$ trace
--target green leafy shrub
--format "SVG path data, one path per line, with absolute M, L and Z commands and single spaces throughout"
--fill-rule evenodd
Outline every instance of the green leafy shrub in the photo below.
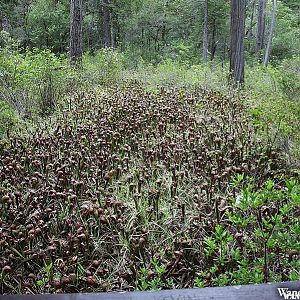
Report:
M 296 179 L 288 179 L 280 186 L 273 180 L 267 180 L 260 189 L 253 188 L 256 182 L 240 173 L 232 182 L 235 196 L 232 200 L 232 208 L 227 210 L 226 215 L 228 219 L 226 223 L 217 225 L 211 235 L 204 240 L 204 252 L 207 259 L 213 262 L 209 270 L 200 272 L 195 279 L 195 286 L 201 288 L 208 282 L 207 278 L 218 286 L 256 283 L 262 283 L 267 281 L 274 282 L 285 280 L 299 280 L 299 260 L 293 260 L 293 257 L 298 255 L 300 248 L 298 237 L 300 230 L 297 213 L 300 202 L 300 186 Z M 280 278 L 270 266 L 277 261 L 284 270 Z M 283 252 L 279 253 L 283 248 Z
M 99 85 L 107 85 L 115 82 L 119 80 L 121 72 L 123 68 L 123 56 L 118 52 L 112 49 L 101 49 L 93 55 L 89 53 L 85 53 L 83 57 L 81 73 L 81 79 L 84 84 L 88 86 Z
M 31 47 L 34 46 L 43 49 L 50 49 L 56 53 L 60 53 L 65 52 L 68 46 L 69 34 L 69 9 L 67 1 L 58 1 L 36 0 L 32 5 L 27 17 L 26 28 L 28 35 L 27 39 Z
M 69 92 L 75 91 L 80 86 L 81 88 L 90 87 L 97 85 L 108 85 L 115 82 L 119 79 L 123 65 L 123 58 L 121 54 L 111 49 L 105 49 L 98 51 L 94 56 L 87 52 L 83 57 L 81 68 L 74 68 L 70 67 L 68 59 L 64 56 L 60 56 L 56 55 L 48 49 L 42 50 L 34 48 L 30 50 L 19 49 L 19 45 L 6 34 L 3 33 L 1 39 L 4 46 L 0 51 L 0 79 L 2 87 L 0 94 L 1 98 L 3 99 L 18 111 L 21 115 L 36 114 L 44 115 L 53 112 L 58 101 Z
M 2 136 L 9 135 L 9 131 L 17 122 L 17 117 L 15 114 L 14 110 L 8 104 L 3 101 L 0 100 L 0 139 Z
M 283 149 L 288 161 L 293 164 L 300 166 L 300 155 L 299 150 L 300 140 L 299 136 L 300 128 L 300 107 L 299 102 L 300 90 L 299 71 L 300 69 L 299 58 L 293 58 L 282 62 L 282 64 L 275 67 L 270 65 L 266 68 L 258 64 L 248 68 L 245 88 L 245 93 L 247 101 L 250 107 L 250 111 L 257 129 L 261 134 L 279 145 Z
M 292 58 L 288 59 L 284 59 L 279 66 L 281 75 L 280 81 L 280 85 L 282 89 L 289 99 L 299 101 L 300 97 L 300 56 L 295 56 Z
M 68 91 L 70 80 L 68 80 L 72 75 L 72 70 L 69 66 L 66 58 L 54 55 L 50 50 L 41 50 L 37 49 L 27 50 L 18 49 L 18 45 L 7 36 L 3 36 L 3 40 L 6 45 L 0 51 L 0 80 L 2 87 L 0 94 L 1 98 L 12 105 L 20 114 L 25 115 L 29 113 L 46 114 L 54 110 L 57 100 Z
M 147 88 L 154 89 L 161 86 L 170 87 L 198 88 L 200 87 L 205 89 L 228 92 L 227 77 L 228 73 L 226 69 L 222 67 L 221 63 L 217 62 L 213 62 L 205 64 L 199 64 L 190 66 L 187 62 L 174 61 L 170 59 L 167 59 L 155 66 L 151 64 L 146 64 L 141 60 L 138 66 L 135 70 L 126 70 L 123 75 L 125 79 L 132 79 L 141 81 Z

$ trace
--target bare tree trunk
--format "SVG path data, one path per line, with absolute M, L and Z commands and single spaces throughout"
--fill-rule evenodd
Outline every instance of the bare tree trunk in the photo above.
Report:
M 206 62 L 207 62 L 208 58 L 208 0 L 205 0 L 204 3 L 204 18 L 203 35 L 203 61 Z
M 110 15 L 110 27 L 111 35 L 110 33 L 111 47 L 114 48 L 115 48 L 115 33 L 114 29 L 113 16 L 111 12 Z
M 275 29 L 276 18 L 277 8 L 277 0 L 273 0 L 272 18 L 270 30 L 269 37 L 266 49 L 264 61 L 264 66 L 268 66 L 266 65 L 268 64 L 271 51 L 272 46 L 272 42 Z
M 265 49 L 264 48 L 265 28 L 266 7 L 267 0 L 259 0 L 258 7 L 257 27 L 256 36 L 256 44 L 255 51 L 257 59 L 260 59 L 261 54 L 261 50 Z
M 104 0 L 103 3 L 102 9 L 103 13 L 103 47 L 106 48 L 111 47 L 111 14 L 109 6 L 110 2 L 110 0 Z
M 214 59 L 217 47 L 217 42 L 215 41 L 216 33 L 216 20 L 214 17 L 213 22 L 212 36 L 211 47 L 211 55 L 210 57 L 211 61 Z
M 3 14 L 1 10 L 0 11 L 0 33 L 3 29 Z
M 251 7 L 251 8 L 250 25 L 248 33 L 248 49 L 250 52 L 251 48 L 251 45 L 253 34 L 254 18 L 254 14 L 256 1 L 254 0 L 252 0 L 250 7 Z
M 3 31 L 9 32 L 10 26 L 9 21 L 5 14 L 1 11 L 0 12 L 0 31 L 5 30 Z
M 71 63 L 75 63 L 81 61 L 82 57 L 82 1 L 80 0 L 71 0 L 70 11 L 70 57 Z
M 232 78 L 236 83 L 244 83 L 244 67 L 245 63 L 244 52 L 245 23 L 246 13 L 246 0 L 231 0 L 231 33 L 230 56 L 230 70 Z

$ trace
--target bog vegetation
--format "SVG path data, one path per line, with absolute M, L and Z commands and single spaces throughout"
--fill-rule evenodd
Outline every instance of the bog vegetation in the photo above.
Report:
M 244 77 L 234 82 L 231 54 L 234 50 L 230 44 L 230 12 L 234 8 L 226 1 L 148 1 L 90 0 L 83 4 L 79 1 L 25 0 L 2 1 L 0 6 L 0 100 L 0 293 L 56 293 L 133 290 L 152 290 L 287 281 L 300 279 L 300 175 L 300 88 L 299 27 L 297 2 L 252 0 L 245 7 L 244 54 L 236 52 L 238 67 L 245 56 Z M 71 43 L 73 30 L 81 31 L 80 50 Z M 81 18 L 70 18 L 73 12 L 81 13 Z M 272 42 L 268 53 L 267 41 Z M 81 19 L 81 24 L 71 23 Z

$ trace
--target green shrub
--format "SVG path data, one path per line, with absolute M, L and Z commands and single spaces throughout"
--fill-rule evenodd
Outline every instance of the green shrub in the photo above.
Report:
M 32 4 L 27 16 L 26 26 L 27 34 L 27 43 L 33 46 L 43 49 L 50 49 L 57 53 L 61 53 L 65 51 L 69 45 L 69 9 L 67 1 L 58 1 L 36 0 Z
M 257 129 L 260 133 L 277 143 L 283 149 L 288 161 L 293 164 L 300 166 L 300 152 L 299 154 L 300 140 L 299 136 L 300 128 L 300 109 L 299 100 L 300 93 L 299 70 L 299 58 L 294 58 L 290 60 L 286 60 L 276 67 L 270 65 L 266 68 L 258 64 L 248 68 L 245 86 L 246 99 L 250 107 L 250 111 Z
M 300 101 L 300 56 L 295 56 L 294 58 L 288 59 L 283 60 L 279 67 L 280 69 L 281 76 L 279 79 L 281 88 L 289 99 L 293 100 Z
M 213 89 L 219 91 L 228 91 L 227 78 L 228 73 L 226 69 L 222 67 L 221 63 L 217 62 L 189 66 L 187 62 L 174 61 L 170 59 L 167 59 L 155 66 L 151 64 L 146 64 L 141 60 L 136 70 L 126 70 L 123 75 L 125 79 L 132 79 L 141 81 L 150 88 L 154 89 L 159 86 L 174 87 L 196 88 L 199 87 L 207 89 Z
M 99 85 L 108 85 L 115 82 L 119 80 L 121 72 L 123 68 L 123 56 L 118 52 L 112 49 L 101 49 L 93 55 L 89 53 L 85 53 L 83 57 L 81 73 L 81 79 L 84 84 L 88 86 Z
M 11 107 L 6 103 L 5 102 L 0 100 L 0 138 L 6 136 L 4 135 L 8 136 L 9 134 L 10 129 L 17 123 L 17 117 L 12 107 Z
M 18 45 L 7 36 L 1 36 L 5 46 L 0 51 L 0 80 L 2 87 L 0 94 L 1 98 L 12 105 L 20 114 L 34 113 L 43 115 L 53 111 L 59 98 L 67 92 L 73 75 L 67 59 L 62 56 L 56 56 L 49 50 L 41 50 L 37 49 L 27 50 L 18 49 Z

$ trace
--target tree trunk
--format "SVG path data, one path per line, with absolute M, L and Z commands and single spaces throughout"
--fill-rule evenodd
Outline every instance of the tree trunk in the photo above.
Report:
M 270 53 L 271 53 L 272 43 L 275 27 L 276 20 L 277 6 L 277 0 L 273 0 L 272 18 L 270 30 L 269 37 L 267 45 L 266 50 L 264 61 L 264 66 L 268 66 L 267 65 L 269 61 Z
M 9 21 L 5 14 L 1 11 L 0 12 L 0 31 L 3 31 L 1 30 L 8 32 L 9 32 L 10 26 Z
M 104 48 L 108 48 L 111 47 L 111 14 L 109 6 L 110 2 L 110 0 L 104 0 L 103 3 L 102 9 L 103 13 L 103 46 Z
M 259 0 L 258 7 L 257 27 L 256 36 L 256 42 L 255 51 L 257 59 L 260 59 L 261 54 L 261 50 L 264 48 L 265 28 L 266 5 L 267 1 L 267 0 Z
M 0 8 L 0 33 L 3 29 L 3 21 L 4 15 L 1 10 Z
M 250 6 L 251 8 L 250 25 L 248 33 L 248 50 L 250 51 L 252 47 L 251 46 L 252 39 L 253 35 L 254 17 L 255 6 L 256 2 L 257 1 L 253 0 L 252 1 Z
M 80 62 L 82 58 L 82 1 L 80 0 L 71 0 L 70 11 L 70 57 L 71 63 L 73 63 Z
M 244 66 L 245 62 L 244 53 L 244 43 L 245 29 L 246 7 L 246 0 L 231 0 L 231 33 L 230 56 L 230 70 L 232 78 L 236 83 L 244 83 Z
M 114 25 L 113 20 L 113 16 L 111 12 L 110 14 L 110 26 L 111 36 L 110 34 L 111 38 L 110 36 L 111 42 L 111 47 L 114 48 L 115 48 L 116 41 L 115 36 Z
M 211 61 L 214 59 L 217 47 L 217 44 L 215 40 L 216 34 L 216 20 L 214 17 L 213 22 L 212 36 L 211 49 L 211 58 L 210 56 Z
M 203 35 L 203 61 L 206 62 L 207 62 L 208 58 L 208 0 L 205 0 L 204 3 L 204 18 Z

